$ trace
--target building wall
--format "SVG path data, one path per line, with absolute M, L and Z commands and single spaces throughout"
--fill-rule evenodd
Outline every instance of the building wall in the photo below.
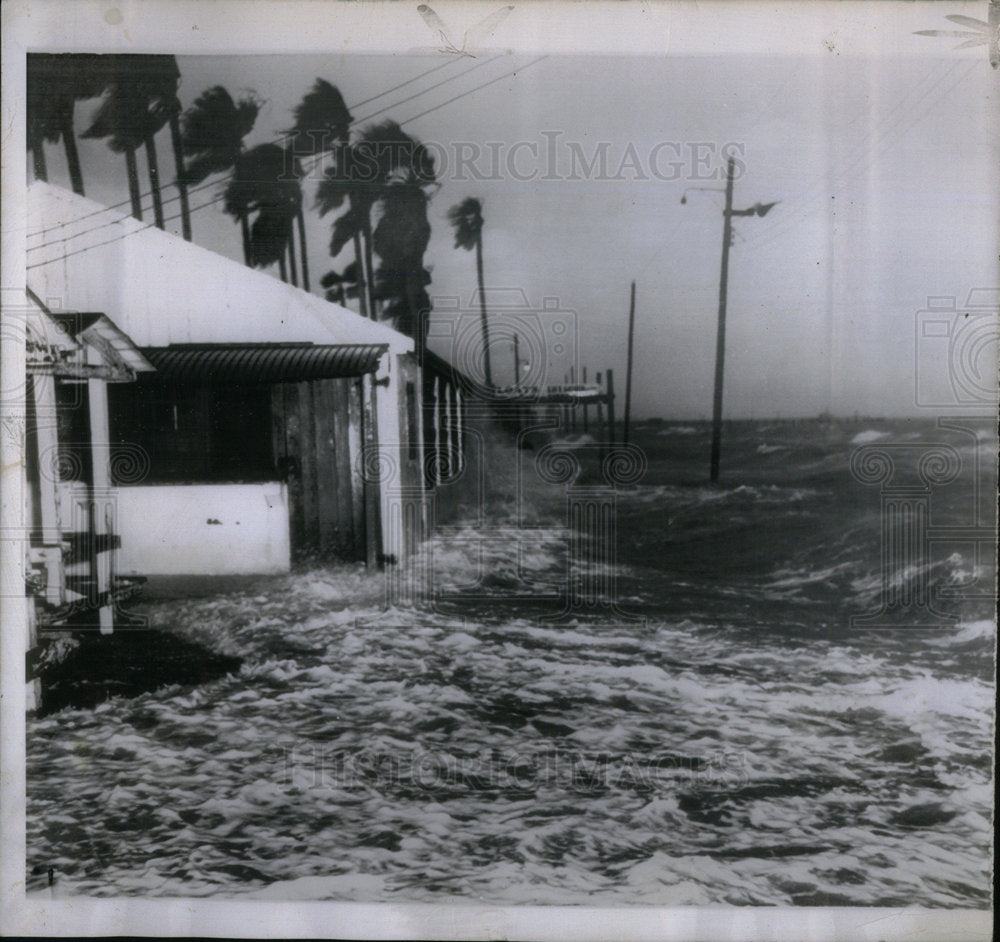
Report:
M 176 485 L 122 487 L 118 489 L 118 522 L 122 543 L 117 562 L 118 572 L 124 575 L 215 575 L 280 573 L 290 569 L 289 521 L 287 491 L 284 482 L 270 482 L 262 484 Z
M 383 552 L 390 565 L 401 565 L 425 534 L 425 513 L 422 489 L 424 456 L 421 409 L 421 371 L 412 353 L 385 357 L 387 368 L 381 368 L 375 379 L 384 384 L 377 387 L 377 403 L 379 452 L 382 458 L 379 481 Z M 400 513 L 400 500 L 413 506 L 413 512 Z

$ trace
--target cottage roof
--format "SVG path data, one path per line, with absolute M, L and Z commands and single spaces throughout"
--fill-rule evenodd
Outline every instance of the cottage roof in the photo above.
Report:
M 302 344 L 276 345 L 212 345 L 186 345 L 149 349 L 145 352 L 161 376 L 179 382 L 210 378 L 213 382 L 275 383 L 337 378 L 357 377 L 377 370 L 381 357 L 386 351 L 385 345 L 324 345 Z
M 75 194 L 37 180 L 28 187 L 28 285 L 41 299 L 56 299 L 63 310 L 102 311 L 140 347 L 163 347 L 175 344 L 208 343 L 250 343 L 385 344 L 393 354 L 413 351 L 412 339 L 395 330 L 153 226 Z
M 125 333 L 104 314 L 92 312 L 74 313 L 61 312 L 53 315 L 55 319 L 70 335 L 99 349 L 105 359 L 134 373 L 151 371 L 155 368 Z
M 104 379 L 127 381 L 134 379 L 134 373 L 151 371 L 155 368 L 124 333 L 102 313 L 53 313 L 29 289 L 27 296 L 25 326 L 25 347 L 26 367 L 29 372 L 48 373 L 65 377 L 85 378 L 89 368 L 98 365 L 102 367 L 101 375 Z M 87 347 L 95 349 L 100 357 L 100 365 L 88 361 Z

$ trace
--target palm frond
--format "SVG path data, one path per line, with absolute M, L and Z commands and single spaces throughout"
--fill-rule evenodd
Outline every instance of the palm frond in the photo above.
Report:
M 359 183 L 386 183 L 393 181 L 429 186 L 436 182 L 436 173 L 433 155 L 423 144 L 403 131 L 399 124 L 390 119 L 365 127 L 353 145 L 354 163 L 351 179 Z
M 266 267 L 277 262 L 282 258 L 292 234 L 292 217 L 272 207 L 265 207 L 258 214 L 250 229 L 250 262 L 255 267 Z
M 102 100 L 93 115 L 90 125 L 81 136 L 87 138 L 108 138 L 111 150 L 120 152 L 140 146 L 147 137 L 159 131 L 180 108 L 177 95 L 180 74 L 175 57 L 167 55 L 138 55 L 122 54 L 108 57 L 110 61 L 98 68 L 93 77 L 95 85 L 100 83 L 102 70 L 106 82 Z
M 329 250 L 331 257 L 336 258 L 347 244 L 353 239 L 355 235 L 363 230 L 364 215 L 355 207 L 353 207 L 336 219 L 333 224 Z
M 350 112 L 339 90 L 333 85 L 321 78 L 317 78 L 312 89 L 294 110 L 295 125 L 286 132 L 292 136 L 291 145 L 296 154 L 314 155 L 331 149 L 337 144 L 347 140 L 352 119 Z
M 245 98 L 236 103 L 227 90 L 221 86 L 214 86 L 203 92 L 181 118 L 183 150 L 188 159 L 185 177 L 186 183 L 197 183 L 213 173 L 226 170 L 233 166 L 242 151 L 244 137 L 252 130 L 260 108 L 259 102 L 251 98 Z
M 324 173 L 324 177 L 317 186 L 315 205 L 321 217 L 332 211 L 342 207 L 349 194 L 350 190 L 348 183 L 341 167 L 329 167 Z
M 467 250 L 472 250 L 480 239 L 484 222 L 482 214 L 482 203 L 478 198 L 468 197 L 448 210 L 447 217 L 455 232 L 455 247 Z
M 234 163 L 232 177 L 225 188 L 224 210 L 235 218 L 240 218 L 254 211 L 267 211 L 292 218 L 297 212 L 302 200 L 300 179 L 302 175 L 302 167 L 285 148 L 273 143 L 264 143 L 239 155 Z
M 383 190 L 382 205 L 383 213 L 373 233 L 373 249 L 387 265 L 405 268 L 422 267 L 422 259 L 430 240 L 431 227 L 427 217 L 427 198 L 422 189 L 414 185 L 397 184 L 388 186 Z

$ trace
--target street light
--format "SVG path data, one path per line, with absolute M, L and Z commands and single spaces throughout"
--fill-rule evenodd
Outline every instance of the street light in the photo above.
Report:
M 725 189 L 704 187 L 692 187 L 685 190 L 680 201 L 682 205 L 687 203 L 687 193 L 691 190 L 698 190 L 725 193 L 725 203 L 719 300 L 713 409 L 713 420 L 710 467 L 710 480 L 713 484 L 718 482 L 721 443 L 722 394 L 723 390 L 726 310 L 728 282 L 729 252 L 732 236 L 732 225 L 731 220 L 733 216 L 753 216 L 764 217 L 779 201 L 763 204 L 759 202 L 747 209 L 734 210 L 732 205 L 734 178 L 734 158 L 730 157 L 727 166 L 727 180 Z

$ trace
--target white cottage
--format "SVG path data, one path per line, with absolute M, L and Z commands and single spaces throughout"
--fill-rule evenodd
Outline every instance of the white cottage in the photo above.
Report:
M 369 562 L 398 561 L 423 525 L 421 511 L 399 514 L 399 495 L 422 492 L 423 445 L 419 371 L 410 337 L 119 212 L 39 181 L 29 186 L 28 286 L 55 311 L 101 312 L 130 337 L 154 370 L 109 394 L 110 440 L 133 456 L 116 477 L 121 573 L 144 575 L 207 575 L 283 572 L 296 560 L 336 557 Z

